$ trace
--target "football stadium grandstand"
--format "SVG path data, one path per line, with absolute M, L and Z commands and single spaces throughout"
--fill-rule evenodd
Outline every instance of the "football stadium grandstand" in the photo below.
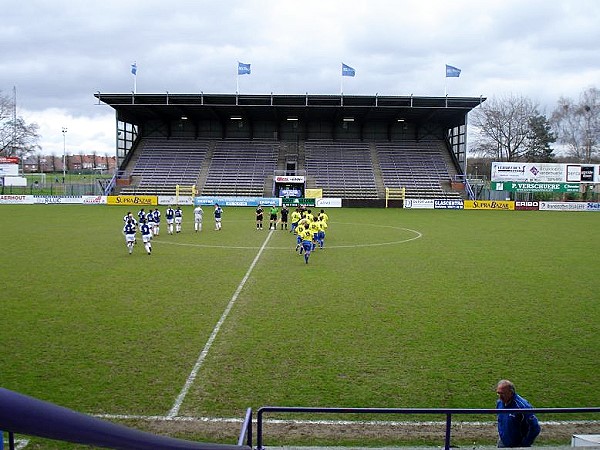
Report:
M 296 95 L 186 94 L 104 94 L 99 92 L 95 94 L 98 102 L 111 106 L 116 111 L 118 172 L 110 186 L 112 193 L 168 195 L 174 194 L 177 186 L 195 186 L 200 195 L 217 196 L 277 196 L 274 180 L 276 175 L 304 177 L 304 189 L 321 189 L 323 197 L 341 198 L 347 206 L 380 206 L 389 188 L 402 189 L 406 198 L 464 198 L 470 190 L 465 184 L 467 114 L 486 98 L 392 96 Z

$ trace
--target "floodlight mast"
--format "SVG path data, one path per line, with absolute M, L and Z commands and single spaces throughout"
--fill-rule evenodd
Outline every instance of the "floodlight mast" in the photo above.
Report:
M 66 127 L 62 127 L 63 141 L 63 185 L 64 187 L 66 176 L 66 137 L 67 129 Z

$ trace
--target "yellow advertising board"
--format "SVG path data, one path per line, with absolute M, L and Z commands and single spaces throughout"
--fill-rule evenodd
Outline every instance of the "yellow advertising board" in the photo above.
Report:
M 321 198 L 323 197 L 322 190 L 323 189 L 306 189 L 305 192 L 305 198 Z
M 158 205 L 158 196 L 141 195 L 122 195 L 118 196 L 107 196 L 107 205 L 132 206 L 141 206 Z
M 492 210 L 515 210 L 515 201 L 486 200 L 464 200 L 464 209 Z

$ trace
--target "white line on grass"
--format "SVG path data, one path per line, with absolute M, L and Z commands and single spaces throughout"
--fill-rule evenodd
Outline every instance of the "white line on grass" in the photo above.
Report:
M 168 418 L 172 418 L 178 415 L 179 410 L 200 369 L 221 327 L 235 303 L 249 277 L 272 235 L 273 230 L 270 231 L 262 245 L 246 273 L 229 302 L 222 315 L 213 330 L 208 340 L 198 358 L 194 366 L 173 406 L 167 415 Z
M 344 225 L 368 225 L 380 228 L 389 228 L 403 231 L 407 231 L 415 235 L 402 240 L 377 243 L 340 244 L 328 245 L 327 249 L 348 249 L 368 247 L 386 246 L 407 243 L 419 239 L 423 236 L 421 232 L 412 229 L 406 228 L 382 225 L 368 224 L 344 223 L 337 223 Z M 240 249 L 255 249 L 257 246 L 236 246 L 214 245 L 195 243 L 184 243 L 168 241 L 154 241 L 159 243 L 169 245 L 182 246 L 206 248 Z M 293 246 L 280 247 L 272 246 L 269 250 L 290 250 Z
M 445 425 L 446 421 L 377 421 L 323 420 L 305 420 L 283 419 L 264 419 L 264 423 L 277 424 L 306 425 L 329 425 L 333 426 L 344 425 L 389 426 L 436 426 Z M 215 423 L 242 423 L 243 419 L 239 418 L 196 417 L 184 416 L 168 417 L 170 416 L 152 416 L 117 414 L 94 414 L 94 417 L 106 419 L 119 420 L 136 420 L 170 422 L 192 422 Z M 539 421 L 543 425 L 593 425 L 600 424 L 600 420 L 574 420 L 570 421 Z M 496 421 L 467 421 L 463 422 L 454 422 L 455 426 L 477 427 L 496 424 Z M 256 423 L 256 418 L 252 421 Z

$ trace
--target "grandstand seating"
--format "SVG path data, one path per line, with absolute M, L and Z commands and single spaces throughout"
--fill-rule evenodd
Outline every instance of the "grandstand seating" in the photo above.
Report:
M 308 141 L 304 144 L 305 156 L 305 164 L 307 176 L 314 178 L 315 187 L 323 190 L 323 197 L 330 197 L 376 199 L 378 194 L 369 144 L 360 142 Z
M 133 168 L 128 173 L 133 179 L 137 181 L 136 185 L 124 187 L 120 194 L 134 193 L 139 194 L 175 194 L 175 185 L 191 186 L 197 183 L 199 173 L 207 152 L 210 141 L 203 141 L 180 139 L 149 138 L 142 141 L 137 150 L 138 156 L 133 163 Z
M 299 145 L 297 155 L 299 166 L 306 170 L 308 188 L 323 189 L 323 196 L 351 199 L 380 199 L 386 188 L 405 188 L 407 198 L 455 198 L 461 195 L 456 192 L 450 192 L 447 187 L 456 172 L 443 140 L 379 142 L 309 140 Z M 144 194 L 173 195 L 177 184 L 187 187 L 196 185 L 201 195 L 218 196 L 271 196 L 272 178 L 277 168 L 278 160 L 285 161 L 278 153 L 287 151 L 287 146 L 273 140 L 212 140 L 145 138 L 139 144 L 126 172 L 133 179 L 133 184 L 122 188 L 121 194 Z
M 444 141 L 414 141 L 380 142 L 376 143 L 376 147 L 383 181 L 386 187 L 405 187 L 407 198 L 450 198 L 459 197 L 459 193 L 446 191 L 443 187 L 443 183 L 449 183 L 456 171 L 451 169 L 444 156 L 447 152 Z
M 265 184 L 267 179 L 272 179 L 277 164 L 279 143 L 274 141 L 257 141 L 225 140 L 216 142 L 205 183 L 201 188 L 201 195 L 222 196 L 264 196 Z M 267 186 L 269 194 L 272 188 L 272 183 Z

